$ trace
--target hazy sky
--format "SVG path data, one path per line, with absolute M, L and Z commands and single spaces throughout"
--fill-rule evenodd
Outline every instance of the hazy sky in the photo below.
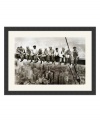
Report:
M 43 37 L 39 38 L 41 37 L 37 38 L 26 38 L 16 37 L 15 40 L 15 49 L 19 46 L 21 46 L 25 48 L 27 47 L 25 46 L 29 46 L 31 50 L 34 44 L 35 45 L 37 46 L 37 49 L 42 48 L 42 49 L 47 48 L 52 46 L 54 50 L 57 46 L 58 47 L 60 51 L 63 46 L 66 50 L 68 49 L 65 39 L 65 37 Z M 70 49 L 71 51 L 73 50 L 73 46 L 76 46 L 79 53 L 79 57 L 84 58 L 85 58 L 85 38 L 77 38 L 73 37 L 75 38 L 69 37 L 71 38 L 67 38 L 67 40 L 69 44 Z

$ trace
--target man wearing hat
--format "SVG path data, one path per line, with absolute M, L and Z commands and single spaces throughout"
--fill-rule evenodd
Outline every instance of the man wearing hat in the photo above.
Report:
M 48 62 L 49 60 L 49 56 L 47 48 L 46 47 L 43 53 L 44 55 L 44 60 Z
M 53 64 L 54 61 L 54 49 L 53 51 L 52 47 L 49 47 L 48 55 L 50 60 L 50 62 L 51 60 Z
M 44 63 L 44 57 L 42 49 L 40 48 L 38 51 L 38 58 L 41 62 L 42 65 L 42 60 Z
M 38 52 L 36 48 L 36 45 L 33 46 L 32 54 L 32 58 L 33 58 L 35 63 L 38 61 Z M 32 61 L 32 59 L 30 60 Z
M 72 64 L 71 63 L 71 51 L 68 49 L 65 53 L 65 64 L 68 63 Z
M 21 61 L 20 61 L 21 63 L 24 59 L 25 55 L 25 49 L 21 46 L 20 45 L 19 49 Z
M 26 47 L 26 58 L 27 60 L 30 59 L 31 53 L 31 51 L 29 47 Z
M 17 47 L 15 55 L 15 59 L 16 57 L 19 61 L 20 56 L 20 52 L 19 47 Z
M 76 66 L 78 59 L 78 53 L 76 47 L 73 47 L 73 62 Z
M 60 65 L 62 62 L 65 63 L 65 48 L 62 48 L 62 51 L 60 53 Z
M 55 55 L 55 61 L 58 62 L 59 62 L 59 52 L 58 48 L 55 48 L 54 57 Z

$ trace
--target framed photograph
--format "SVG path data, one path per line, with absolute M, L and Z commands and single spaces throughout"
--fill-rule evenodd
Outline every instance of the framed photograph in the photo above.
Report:
M 96 27 L 4 27 L 4 94 L 7 95 L 96 95 Z

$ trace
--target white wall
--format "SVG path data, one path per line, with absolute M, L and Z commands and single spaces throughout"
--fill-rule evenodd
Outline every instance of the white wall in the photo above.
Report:
M 99 75 L 100 75 L 99 71 L 100 63 L 100 9 L 100 5 L 99 0 L 92 1 L 88 0 L 23 0 L 0 0 L 0 50 L 1 54 L 0 59 L 0 77 L 1 75 L 0 84 L 0 122 L 54 122 L 74 122 L 100 122 L 100 79 Z M 4 26 L 96 26 L 97 28 L 97 66 L 98 64 L 97 73 L 97 95 L 95 96 L 18 96 L 4 96 L 4 58 L 3 54 L 4 46 Z

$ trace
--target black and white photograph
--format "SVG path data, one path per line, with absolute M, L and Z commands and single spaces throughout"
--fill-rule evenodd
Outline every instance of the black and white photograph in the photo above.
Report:
M 15 59 L 15 84 L 18 85 L 35 85 L 39 84 L 48 85 L 52 84 L 53 85 L 57 84 L 70 85 L 68 84 L 77 85 L 84 85 L 85 83 L 85 38 L 80 38 L 68 37 L 70 38 L 64 37 L 52 37 L 26 38 L 22 38 L 16 37 L 15 40 L 15 55 L 14 53 Z
M 60 94 L 62 95 L 89 94 L 95 94 L 95 27 L 5 27 L 5 77 L 5 94 L 9 94 L 34 95 L 38 94 L 39 95 L 56 95 Z

